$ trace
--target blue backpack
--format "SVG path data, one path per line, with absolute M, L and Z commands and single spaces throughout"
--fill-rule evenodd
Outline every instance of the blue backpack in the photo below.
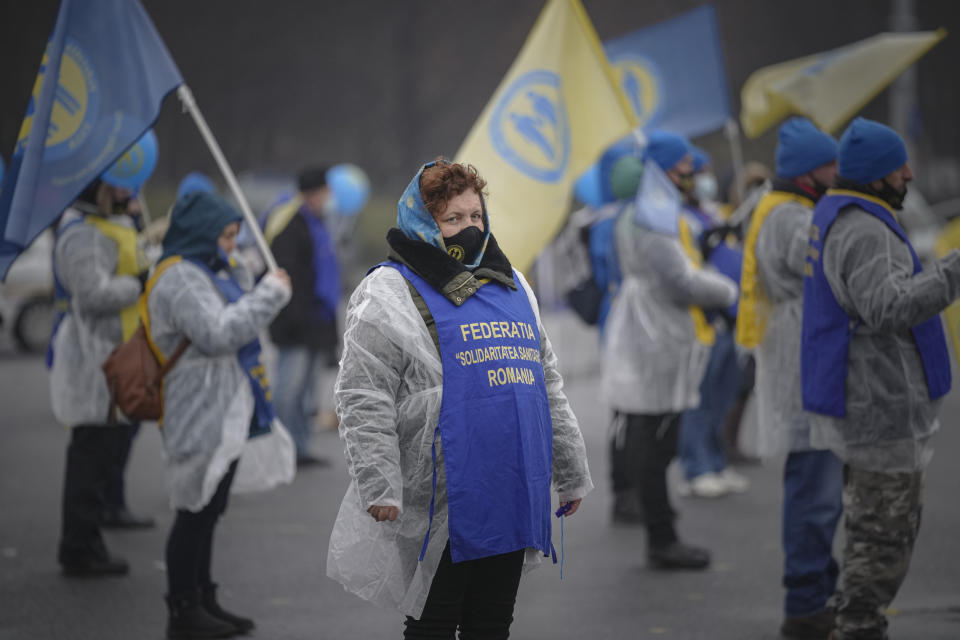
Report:
M 616 215 L 603 218 L 585 229 L 581 239 L 587 245 L 591 268 L 591 275 L 567 293 L 567 301 L 578 316 L 589 325 L 596 325 L 602 330 L 613 299 L 618 289 L 622 279 L 615 243 L 615 225 L 625 205 L 620 207 Z

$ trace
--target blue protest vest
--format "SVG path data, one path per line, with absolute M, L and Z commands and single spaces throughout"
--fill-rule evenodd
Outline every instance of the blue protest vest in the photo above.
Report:
M 847 314 L 836 300 L 823 270 L 822 259 L 824 242 L 831 226 L 843 208 L 853 205 L 880 219 L 907 245 L 913 259 L 914 275 L 922 270 L 921 263 L 904 231 L 894 217 L 891 209 L 879 201 L 852 191 L 830 190 L 816 204 L 810 235 L 810 243 L 804 280 L 801 361 L 803 407 L 806 411 L 842 418 L 846 417 L 846 380 L 848 369 L 848 351 L 851 338 L 862 321 Z M 930 399 L 934 400 L 946 394 L 951 388 L 951 368 L 942 324 L 938 315 L 910 329 L 921 357 Z
M 252 417 L 248 436 L 252 438 L 270 433 L 272 421 L 276 416 L 271 399 L 271 393 L 265 368 L 261 360 L 261 345 L 257 337 L 239 349 L 238 359 L 248 379 L 255 402 L 255 411 Z M 189 261 L 202 269 L 216 286 L 228 303 L 236 302 L 245 292 L 233 277 L 225 278 L 218 277 L 205 263 L 193 259 Z
M 741 244 L 731 244 L 724 241 L 712 249 L 706 259 L 707 264 L 711 265 L 720 273 L 730 278 L 739 287 L 741 279 L 743 258 L 743 250 Z M 686 205 L 683 210 L 683 215 L 697 224 L 690 224 L 692 231 L 699 229 L 696 235 L 696 241 L 700 246 L 704 234 L 719 224 L 705 212 L 697 207 Z M 733 319 L 737 318 L 739 302 L 739 290 L 737 298 L 726 310 L 727 316 Z M 715 310 L 705 312 L 708 319 L 712 321 L 720 313 Z
M 406 266 L 394 261 L 379 264 L 397 269 L 421 294 L 436 324 L 443 372 L 442 402 L 434 440 L 440 435 L 447 486 L 448 522 L 452 562 L 456 562 L 492 556 L 534 546 L 548 556 L 552 551 L 550 514 L 552 467 L 552 423 L 540 355 L 540 337 L 535 315 L 525 292 L 493 282 L 484 285 L 458 307 Z

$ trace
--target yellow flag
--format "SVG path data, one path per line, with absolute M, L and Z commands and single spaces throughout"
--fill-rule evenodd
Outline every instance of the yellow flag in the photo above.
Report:
M 566 215 L 573 181 L 597 159 L 605 148 L 628 133 L 635 123 L 632 111 L 620 91 L 596 33 L 579 0 L 548 0 L 522 49 L 455 156 L 457 161 L 474 164 L 488 183 L 487 205 L 493 234 L 514 266 L 526 270 L 540 251 L 556 235 Z
M 750 75 L 741 90 L 741 123 L 746 136 L 754 138 L 790 115 L 806 115 L 823 130 L 830 133 L 834 132 L 891 83 L 907 68 L 946 36 L 946 30 L 906 33 L 883 33 L 837 49 L 762 68 Z

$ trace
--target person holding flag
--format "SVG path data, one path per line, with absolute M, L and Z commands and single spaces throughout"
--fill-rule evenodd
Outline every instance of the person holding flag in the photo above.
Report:
M 921 520 L 923 471 L 932 455 L 931 439 L 939 426 L 937 415 L 942 399 L 951 389 L 951 362 L 939 313 L 960 296 L 960 250 L 954 250 L 924 269 L 899 220 L 908 184 L 913 178 L 904 141 L 891 127 L 857 117 L 839 139 L 837 184 L 816 204 L 811 229 L 804 282 L 801 345 L 801 377 L 803 408 L 810 413 L 812 443 L 830 448 L 844 462 L 843 489 L 846 540 L 836 597 L 837 610 L 834 640 L 887 638 L 885 613 L 906 575 Z
M 120 178 L 117 165 L 89 185 L 62 217 L 54 247 L 53 268 L 58 292 L 65 305 L 65 313 L 57 325 L 52 339 L 51 398 L 53 413 L 59 422 L 72 428 L 67 452 L 62 503 L 62 529 L 58 558 L 65 575 L 117 575 L 127 573 L 127 562 L 109 555 L 99 530 L 101 517 L 108 511 L 105 498 L 109 487 L 114 495 L 113 511 L 119 508 L 115 502 L 122 501 L 122 474 L 136 428 L 121 416 L 119 420 L 110 419 L 110 395 L 100 366 L 114 348 L 132 336 L 139 323 L 136 305 L 149 267 L 138 247 L 137 231 L 128 205 L 136 184 L 134 177 Z M 115 516 L 103 524 L 116 524 Z
M 347 312 L 343 357 L 335 389 L 341 428 L 351 480 L 331 535 L 327 564 L 327 574 L 357 596 L 406 613 L 405 639 L 460 637 L 507 638 L 523 566 L 551 553 L 551 483 L 560 497 L 558 517 L 573 515 L 592 485 L 582 434 L 564 392 L 556 355 L 541 323 L 536 298 L 521 273 L 513 268 L 494 238 L 484 196 L 485 182 L 474 167 L 439 159 L 419 169 L 398 202 L 398 228 L 388 231 L 389 259 L 371 270 L 352 295 Z
M 196 190 L 177 199 L 163 243 L 163 253 L 141 299 L 139 310 L 153 351 L 164 363 L 187 338 L 189 345 L 164 378 L 162 431 L 171 498 L 176 514 L 166 543 L 168 638 L 218 638 L 251 631 L 254 621 L 222 609 L 217 598 L 217 586 L 211 574 L 215 527 L 226 510 L 229 492 L 242 481 L 249 482 L 245 490 L 262 490 L 293 478 L 293 445 L 275 416 L 257 337 L 291 297 L 289 278 L 283 270 L 267 273 L 257 285 L 234 252 L 242 215 L 218 195 Z M 285 452 L 269 462 L 282 473 L 278 477 L 260 473 L 256 460 L 247 458 L 256 443 L 277 434 L 286 442 Z
M 713 334 L 701 308 L 725 308 L 736 300 L 736 286 L 727 277 L 698 268 L 700 257 L 686 223 L 680 218 L 681 186 L 692 181 L 692 160 L 688 141 L 679 135 L 661 131 L 652 132 L 643 154 L 646 165 L 636 203 L 620 217 L 616 231 L 617 249 L 623 280 L 608 319 L 603 349 L 602 396 L 613 410 L 626 417 L 625 447 L 634 451 L 636 485 L 640 490 L 647 533 L 647 557 L 652 566 L 665 569 L 703 569 L 711 563 L 709 551 L 680 542 L 674 526 L 675 514 L 668 497 L 666 471 L 676 452 L 681 412 L 696 406 Z M 648 209 L 662 211 L 665 220 L 652 220 L 643 215 Z
M 780 632 L 786 638 L 825 639 L 833 626 L 834 612 L 828 604 L 835 590 L 838 567 L 832 553 L 835 531 L 841 514 L 842 463 L 831 451 L 811 445 L 809 416 L 803 411 L 800 378 L 800 347 L 803 280 L 813 208 L 834 181 L 837 168 L 837 142 L 805 118 L 793 117 L 780 126 L 776 151 L 776 180 L 754 209 L 746 236 L 736 340 L 745 348 L 756 349 L 759 449 L 764 457 L 788 451 L 783 476 L 782 542 L 784 554 L 785 617 Z

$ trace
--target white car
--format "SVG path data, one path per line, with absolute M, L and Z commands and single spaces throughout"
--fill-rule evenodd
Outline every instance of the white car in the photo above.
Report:
M 49 342 L 54 314 L 54 292 L 52 262 L 52 253 L 54 241 L 53 230 L 48 230 L 41 234 L 13 263 L 4 282 L 0 282 L 0 330 L 6 338 L 11 336 L 21 350 L 34 353 L 41 353 L 45 351 Z

